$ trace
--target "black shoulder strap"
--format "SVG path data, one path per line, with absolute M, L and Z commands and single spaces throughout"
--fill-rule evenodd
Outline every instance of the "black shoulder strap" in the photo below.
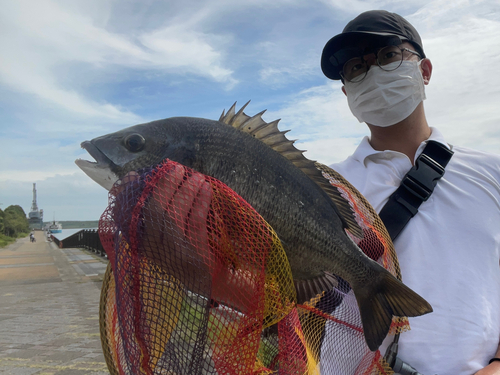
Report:
M 417 159 L 415 164 L 405 176 L 402 181 L 398 189 L 390 196 L 388 201 L 379 214 L 387 229 L 393 241 L 398 235 L 409 221 L 418 211 L 419 206 L 430 197 L 438 181 L 445 174 L 445 168 L 454 153 L 441 143 L 434 141 L 429 141 L 421 154 Z

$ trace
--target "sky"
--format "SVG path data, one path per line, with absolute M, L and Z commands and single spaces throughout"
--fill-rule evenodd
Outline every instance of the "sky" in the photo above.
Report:
M 500 154 L 500 1 L 432 0 L 208 0 L 204 1 L 186 0 L 0 0 L 0 196 L 0 209 L 19 204 L 28 215 L 31 207 L 33 183 L 36 183 L 38 207 L 44 210 L 44 220 L 98 220 L 107 205 L 107 191 L 87 177 L 73 162 L 78 158 L 93 160 L 80 146 L 81 142 L 137 124 L 175 116 L 186 116 L 216 119 L 236 101 L 237 109 L 251 100 L 245 112 L 252 115 L 267 109 L 263 117 L 267 122 L 280 119 L 280 130 L 291 129 L 286 137 L 298 140 L 295 146 L 306 151 L 306 157 L 328 164 L 345 159 L 368 132 L 366 125 L 357 121 L 350 112 L 339 81 L 329 81 L 321 72 L 319 61 L 325 43 L 361 12 L 373 9 L 385 9 L 402 15 L 416 27 L 422 37 L 425 53 L 434 66 L 424 105 L 429 125 L 439 128 L 449 143 Z

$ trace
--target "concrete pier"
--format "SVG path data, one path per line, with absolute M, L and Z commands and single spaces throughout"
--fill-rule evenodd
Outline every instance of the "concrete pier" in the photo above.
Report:
M 49 375 L 64 375 L 89 374 L 94 375 L 109 374 L 102 352 L 99 333 L 99 301 L 101 284 L 107 261 L 87 251 L 78 249 L 60 249 L 53 243 L 46 241 L 43 232 L 36 231 L 36 243 L 31 243 L 28 238 L 21 239 L 7 247 L 0 249 L 0 374 L 28 375 L 32 374 Z

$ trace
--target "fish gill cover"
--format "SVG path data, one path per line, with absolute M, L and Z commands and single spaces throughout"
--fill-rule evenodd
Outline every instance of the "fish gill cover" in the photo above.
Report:
M 370 351 L 365 341 L 357 302 L 348 284 L 340 278 L 336 288 L 320 295 L 301 305 L 297 305 L 294 284 L 286 255 L 275 232 L 247 202 L 219 180 L 201 174 L 172 161 L 168 160 L 153 168 L 143 170 L 118 182 L 110 192 L 108 207 L 102 215 L 99 226 L 101 239 L 110 261 L 103 285 L 100 314 L 101 337 L 107 363 L 111 374 L 309 374 L 392 374 L 378 351 Z M 377 261 L 400 279 L 398 264 L 391 240 L 378 216 L 362 196 L 338 174 L 327 167 L 317 164 L 331 184 L 351 203 L 356 219 L 364 234 L 363 238 L 351 237 L 366 254 Z M 393 317 L 391 334 L 409 329 L 407 319 Z

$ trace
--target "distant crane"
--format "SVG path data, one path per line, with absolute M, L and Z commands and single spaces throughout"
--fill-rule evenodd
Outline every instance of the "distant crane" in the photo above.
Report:
M 36 183 L 33 183 L 33 198 L 32 203 L 31 210 L 28 215 L 28 219 L 29 223 L 31 229 L 42 229 L 43 223 L 43 210 L 39 210 L 37 204 L 37 202 Z
M 38 212 L 37 200 L 36 191 L 36 183 L 33 183 L 33 197 L 31 209 L 30 213 L 33 212 Z

